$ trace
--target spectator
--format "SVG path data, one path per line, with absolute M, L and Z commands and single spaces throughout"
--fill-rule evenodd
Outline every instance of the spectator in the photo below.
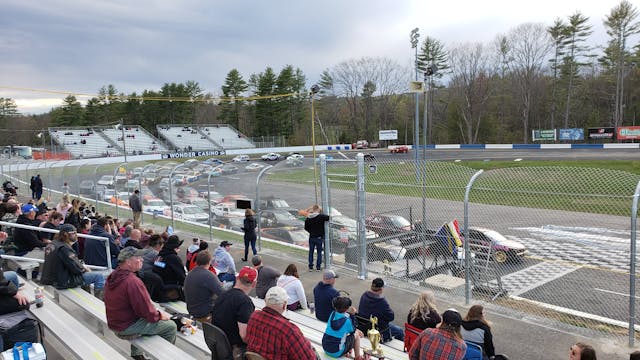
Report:
M 124 244 L 126 243 L 126 246 L 130 246 L 137 247 L 135 248 L 141 249 L 143 248 L 140 242 L 142 236 L 142 232 L 139 229 L 131 228 L 129 236 L 125 243 L 124 241 L 122 246 L 125 246 Z
M 305 230 L 309 232 L 309 242 L 308 265 L 309 271 L 313 271 L 313 258 L 314 248 L 317 248 L 316 270 L 320 272 L 322 261 L 322 251 L 325 235 L 325 222 L 329 221 L 330 217 L 327 215 L 322 213 L 322 209 L 316 204 L 306 210 L 308 214 L 307 218 L 305 221 Z
M 630 354 L 630 360 L 640 360 L 640 351 L 634 351 L 634 352 Z
M 0 315 L 10 314 L 17 315 L 11 313 L 17 313 L 24 310 L 28 310 L 30 305 L 30 300 L 24 292 L 20 290 L 18 286 L 12 281 L 4 276 L 8 274 L 0 271 Z M 36 329 L 34 325 L 33 331 L 24 331 L 18 332 L 4 331 L 0 338 L 0 351 L 11 349 L 18 342 L 30 342 L 37 341 Z M 9 326 L 9 329 L 27 319 L 30 319 L 26 313 L 22 317 L 17 319 L 13 326 Z
M 244 233 L 244 256 L 242 259 L 243 263 L 247 261 L 249 246 L 251 246 L 252 250 L 254 256 L 257 255 L 256 245 L 256 234 L 255 230 L 257 225 L 254 215 L 256 215 L 252 209 L 245 209 L 245 218 L 241 229 Z
M 203 240 L 199 241 L 199 247 L 197 251 L 195 252 L 191 258 L 191 261 L 189 262 L 187 267 L 189 271 L 196 267 L 196 256 L 201 252 L 208 252 L 208 247 L 209 247 L 207 242 Z M 211 263 L 210 262 L 208 270 L 217 276 L 217 272 Z
M 252 259 L 252 263 L 254 267 L 258 272 L 257 283 L 255 288 L 256 296 L 261 299 L 265 298 L 266 293 L 271 287 L 276 286 L 277 280 L 281 275 L 279 271 L 272 267 L 267 265 L 263 265 L 262 258 L 260 255 L 255 255 Z
M 19 215 L 20 206 L 14 202 L 3 202 L 0 206 L 0 220 L 6 222 L 12 223 L 16 223 Z M 5 243 L 4 247 L 5 251 L 10 250 L 15 251 L 14 231 L 15 227 L 5 226 L 1 226 L 0 231 L 6 232 L 8 236 Z
M 78 229 L 81 229 L 80 223 L 82 219 L 82 215 L 80 211 L 80 201 L 78 198 L 74 198 L 71 202 L 71 208 L 68 210 L 64 220 L 64 223 L 70 224 L 74 226 Z
M 591 345 L 579 342 L 571 346 L 569 354 L 569 360 L 597 360 L 596 353 L 594 349 Z
M 32 176 L 30 180 L 30 189 L 32 193 L 31 198 L 35 200 L 37 199 L 36 196 L 35 187 L 36 189 L 36 183 L 35 176 Z
M 164 245 L 165 241 L 159 234 L 155 234 L 149 237 L 149 244 L 143 250 L 144 252 L 142 256 L 143 258 L 143 264 L 140 273 L 143 277 L 145 273 L 149 272 L 153 272 L 154 263 L 160 251 Z
M 164 285 L 179 285 L 181 288 L 184 284 L 184 281 L 186 277 L 186 270 L 182 261 L 178 254 L 181 244 L 183 243 L 176 234 L 169 236 L 167 241 L 159 252 L 158 256 L 155 261 L 153 271 L 161 277 Z M 169 291 L 172 293 L 167 295 L 168 298 L 174 300 L 179 299 L 184 300 L 184 293 L 176 288 Z
M 137 189 L 135 189 L 133 194 L 129 197 L 129 206 L 133 214 L 133 224 L 134 228 L 139 229 L 140 227 L 140 222 L 142 211 L 142 203 L 139 194 L 141 192 Z
M 87 238 L 85 239 L 84 252 L 84 263 L 90 265 L 103 266 L 107 267 L 107 260 L 106 247 L 104 240 L 100 240 Z M 100 217 L 90 230 L 89 234 L 94 236 L 105 237 L 109 243 L 112 266 L 113 268 L 117 267 L 118 256 L 120 249 L 111 231 L 108 217 Z
M 51 241 L 49 240 L 41 240 L 37 230 L 14 228 L 14 241 L 17 248 L 15 252 L 17 256 L 24 256 L 33 258 L 44 259 L 44 253 L 42 249 Z M 21 207 L 22 214 L 18 216 L 16 223 L 21 225 L 36 226 L 36 227 L 40 225 L 38 220 L 36 220 L 37 207 L 31 204 L 26 204 Z
M 257 271 L 250 267 L 245 266 L 240 271 L 236 282 L 233 288 L 227 291 L 224 296 L 218 297 L 213 308 L 212 319 L 212 323 L 223 330 L 227 336 L 232 347 L 234 359 L 243 359 L 246 351 L 246 346 L 247 324 L 251 315 L 255 309 L 252 301 L 248 295 L 251 289 L 255 287 L 257 276 Z
M 91 220 L 87 218 L 83 218 L 80 222 L 80 226 L 81 227 L 77 228 L 79 234 L 88 234 L 90 230 L 91 226 Z M 83 237 L 78 237 L 77 244 L 78 253 L 77 254 L 80 259 L 84 259 L 84 250 L 85 238 Z
M 236 280 L 235 275 L 236 270 L 234 261 L 229 251 L 230 251 L 231 243 L 225 240 L 224 239 L 216 250 L 214 255 L 215 257 L 216 268 L 219 270 L 218 275 L 219 280 L 224 283 L 225 281 L 230 283 L 234 285 Z
M 427 328 L 435 328 L 441 322 L 441 318 L 435 306 L 435 299 L 433 293 L 427 290 L 425 290 L 420 293 L 418 298 L 409 311 L 407 318 L 407 323 L 419 329 L 423 330 Z
M 442 323 L 436 329 L 428 328 L 422 332 L 414 342 L 409 351 L 409 360 L 424 360 L 428 359 L 439 360 L 462 360 L 465 355 L 467 346 L 463 340 L 460 331 L 462 319 L 459 313 L 453 309 L 449 309 L 442 314 Z
M 299 279 L 299 275 L 295 264 L 289 264 L 285 270 L 284 274 L 280 276 L 277 282 L 277 286 L 284 288 L 287 292 L 288 296 L 287 309 L 292 311 L 300 309 L 307 309 L 308 306 L 304 289 L 302 283 Z
M 379 278 L 375 278 L 372 282 L 370 290 L 362 294 L 359 304 L 358 315 L 368 319 L 370 316 L 374 316 L 378 318 L 378 322 L 383 342 L 390 341 L 392 337 L 402 341 L 404 340 L 404 334 L 403 329 L 390 322 L 394 320 L 395 315 L 388 302 L 382 294 L 385 285 L 383 279 Z
M 62 214 L 63 219 L 63 221 L 66 216 L 67 212 L 72 208 L 71 200 L 70 202 L 68 191 L 67 193 L 64 193 L 62 197 L 60 202 L 56 205 L 56 211 Z
M 192 259 L 199 250 L 200 240 L 199 238 L 193 238 L 192 240 L 192 244 L 187 248 L 186 259 L 186 264 L 190 264 Z
M 187 274 L 184 284 L 184 289 L 185 299 L 188 311 L 197 321 L 210 323 L 215 300 L 222 294 L 223 290 L 222 285 L 218 278 L 208 269 L 213 256 L 207 251 L 200 251 L 195 257 L 195 262 L 196 266 Z
M 282 360 L 313 359 L 317 359 L 317 355 L 309 340 L 308 341 L 298 327 L 287 319 L 282 315 L 287 307 L 287 294 L 285 290 L 277 286 L 269 289 L 265 295 L 265 307 L 260 311 L 256 311 L 251 314 L 247 326 L 246 342 L 248 345 L 248 351 L 256 352 L 266 359 L 270 360 L 277 359 Z
M 53 241 L 45 249 L 45 261 L 43 265 L 41 283 L 47 285 L 51 285 L 58 289 L 64 289 L 82 286 L 94 285 L 94 292 L 96 297 L 102 298 L 105 281 L 104 276 L 98 272 L 92 272 L 81 263 L 71 245 L 76 242 L 77 238 L 76 228 L 72 225 L 68 224 L 62 224 Z
M 333 310 L 333 299 L 339 296 L 339 292 L 334 287 L 335 279 L 339 277 L 333 270 L 325 270 L 323 274 L 323 278 L 313 289 L 316 318 L 324 322 L 328 321 L 330 315 Z
M 40 200 L 42 196 L 43 188 L 43 183 L 39 173 L 38 175 L 37 173 L 35 180 L 34 189 L 37 201 L 38 200 Z
M 490 357 L 495 355 L 494 345 L 493 344 L 490 324 L 485 319 L 483 315 L 483 307 L 480 305 L 472 305 L 462 323 L 461 334 L 464 340 L 480 345 L 483 349 L 483 355 Z
M 119 264 L 115 271 L 108 276 L 105 287 L 104 298 L 108 327 L 119 336 L 144 335 L 158 335 L 171 343 L 175 343 L 176 331 L 176 323 L 170 320 L 170 314 L 155 308 L 143 283 L 135 274 L 142 266 L 142 250 L 131 247 L 126 247 L 119 254 L 118 258 Z M 141 350 L 132 345 L 131 350 L 132 359 L 141 360 L 146 359 Z
M 47 220 L 42 227 L 45 228 L 53 230 L 57 230 L 64 219 L 62 214 L 56 211 L 53 211 L 49 216 Z M 55 233 L 43 232 L 41 234 L 41 238 L 47 238 L 45 239 L 53 240 Z
M 363 359 L 360 353 L 360 339 L 363 335 L 361 331 L 356 329 L 355 318 L 353 317 L 357 310 L 352 305 L 351 298 L 344 296 L 338 296 L 331 301 L 334 309 L 329 316 L 325 332 L 322 339 L 322 346 L 327 355 L 338 358 L 346 355 L 352 350 L 354 350 L 354 360 L 359 360 Z

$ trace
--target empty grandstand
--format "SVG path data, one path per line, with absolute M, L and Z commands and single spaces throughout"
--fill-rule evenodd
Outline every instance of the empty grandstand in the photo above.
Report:
M 52 139 L 70 153 L 73 158 L 87 158 L 111 156 L 119 156 L 123 154 L 120 148 L 113 142 L 104 137 L 90 128 L 49 128 L 49 133 Z
M 172 148 L 176 150 L 209 150 L 251 148 L 256 146 L 234 128 L 227 125 L 191 125 L 181 124 L 179 125 L 158 125 L 157 128 L 159 136 L 163 137 Z
M 101 128 L 95 127 L 94 130 L 102 134 L 116 144 L 122 149 L 126 147 L 127 154 L 143 154 L 165 152 L 169 149 L 163 144 L 150 134 L 143 127 L 125 125 L 124 130 L 114 127 L 109 127 Z

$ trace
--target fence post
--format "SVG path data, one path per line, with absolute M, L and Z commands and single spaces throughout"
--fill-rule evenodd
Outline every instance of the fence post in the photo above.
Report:
M 321 196 L 322 209 L 323 207 L 329 216 L 331 212 L 329 204 L 328 178 L 327 165 L 327 160 L 325 154 L 319 154 L 320 168 Z M 325 268 L 330 268 L 331 264 L 331 246 L 330 241 L 329 226 L 328 222 L 324 222 L 324 230 L 325 235 L 324 242 L 324 258 Z M 316 160 L 314 157 L 314 164 Z
M 260 182 L 261 178 L 265 172 L 269 169 L 273 167 L 273 165 L 267 165 L 260 171 L 256 179 L 256 196 L 255 203 L 256 201 L 255 208 L 257 225 L 258 241 L 258 249 L 262 252 L 261 241 L 261 236 L 259 235 L 261 232 L 261 227 L 260 223 L 261 223 L 260 200 Z
M 216 165 L 209 173 L 207 179 L 207 199 L 208 203 L 209 221 L 209 242 L 213 244 L 213 240 L 212 221 L 213 215 L 211 205 L 211 200 L 210 196 L 211 192 L 211 182 L 212 174 L 213 174 L 215 170 L 219 169 L 223 165 Z M 170 204 L 170 208 L 172 212 L 174 210 L 173 209 Z
M 483 173 L 483 170 L 478 170 L 471 178 L 466 186 L 464 202 L 464 250 L 465 272 L 465 304 L 470 305 L 471 295 L 470 272 L 470 248 L 468 238 L 469 240 L 469 212 L 468 208 L 469 202 L 469 197 L 472 186 L 478 176 Z
M 629 313 L 629 347 L 633 347 L 635 338 L 635 312 L 636 290 L 635 281 L 636 283 L 636 261 L 637 243 L 636 245 L 637 238 L 636 234 L 637 226 L 638 200 L 640 193 L 640 182 L 638 182 L 633 196 L 631 213 L 630 260 L 630 275 L 629 282 L 630 280 Z
M 357 231 L 358 241 L 360 245 L 360 261 L 358 267 L 358 277 L 364 281 L 367 277 L 367 262 L 368 258 L 367 249 L 367 244 L 365 222 L 365 207 L 366 203 L 364 165 L 364 157 L 363 153 L 357 153 L 357 169 L 356 190 L 357 212 Z

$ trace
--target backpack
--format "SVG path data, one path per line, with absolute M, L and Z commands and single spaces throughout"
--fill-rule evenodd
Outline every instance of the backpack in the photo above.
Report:
M 26 310 L 0 315 L 0 332 L 2 347 L 2 351 L 12 349 L 16 343 L 25 342 L 35 343 L 42 339 L 42 330 L 38 321 L 33 318 Z

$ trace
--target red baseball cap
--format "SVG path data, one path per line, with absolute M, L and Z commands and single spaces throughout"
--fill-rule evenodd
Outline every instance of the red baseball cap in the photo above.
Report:
M 258 274 L 256 270 L 252 267 L 244 266 L 240 271 L 238 275 L 238 279 L 244 280 L 246 282 L 254 282 L 256 279 Z

